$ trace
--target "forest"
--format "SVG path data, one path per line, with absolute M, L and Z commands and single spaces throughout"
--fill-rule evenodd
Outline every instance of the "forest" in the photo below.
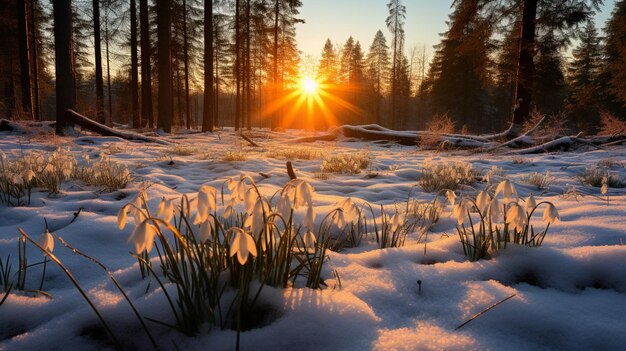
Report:
M 4 0 L 0 2 L 0 350 L 338 350 L 342 351 L 537 350 L 622 350 L 626 344 L 626 146 L 626 1 L 578 0 L 204 0 Z M 430 33 L 434 46 L 412 42 L 421 31 Z
M 370 45 L 349 38 L 342 44 L 332 43 L 339 38 L 329 38 L 320 52 L 317 69 L 305 77 L 301 71 L 301 56 L 296 43 L 296 27 L 307 20 L 299 17 L 300 0 L 180 1 L 53 1 L 7 1 L 0 9 L 3 53 L 0 57 L 0 114 L 7 119 L 56 120 L 58 99 L 81 114 L 107 125 L 122 124 L 138 128 L 179 128 L 211 130 L 215 127 L 253 128 L 305 128 L 322 130 L 342 124 L 376 124 L 397 130 L 443 127 L 467 133 L 495 132 L 508 128 L 517 101 L 522 101 L 519 120 L 521 124 L 546 115 L 564 130 L 593 134 L 601 130 L 601 120 L 624 116 L 626 76 L 624 58 L 625 2 L 617 1 L 607 23 L 595 24 L 593 15 L 602 1 L 464 1 L 453 1 L 446 31 L 430 56 L 425 48 L 408 50 L 404 30 L 407 8 L 398 1 L 389 1 L 387 23 L 380 23 Z M 314 79 L 320 90 L 308 111 L 298 91 L 304 78 Z M 67 62 L 68 78 L 57 73 L 57 56 Z M 61 84 L 68 97 L 54 89 Z M 528 13 L 518 10 L 522 4 L 528 8 Z M 55 27 L 55 14 L 62 23 Z M 533 16 L 525 22 L 523 15 Z

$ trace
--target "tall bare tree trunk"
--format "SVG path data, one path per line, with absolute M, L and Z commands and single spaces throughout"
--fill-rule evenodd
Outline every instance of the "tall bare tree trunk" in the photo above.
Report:
M 108 22 L 109 24 L 108 13 L 108 9 L 110 5 L 110 1 L 107 1 L 107 14 L 105 17 L 105 44 L 107 67 L 107 82 L 108 104 L 108 116 L 105 120 L 108 125 L 111 125 L 113 116 L 112 113 L 112 95 L 111 84 L 110 61 L 110 53 L 109 46 L 110 36 Z
M 141 119 L 139 112 L 139 101 L 138 92 L 139 88 L 138 77 L 138 70 L 139 62 L 138 64 L 137 46 L 138 42 L 137 35 L 137 19 L 136 0 L 130 0 L 130 31 L 131 61 L 131 77 L 130 81 L 131 103 L 132 127 L 135 128 L 139 128 L 142 126 Z
M 153 129 L 154 125 L 153 113 L 152 94 L 151 74 L 150 55 L 150 44 L 149 25 L 148 0 L 140 0 L 140 21 L 141 43 L 141 112 L 144 120 L 148 120 L 148 127 Z
M 56 96 L 56 134 L 61 135 L 67 125 L 66 118 L 66 110 L 75 108 L 76 103 L 74 71 L 72 65 L 73 61 L 72 38 L 72 31 L 71 0 L 57 0 L 53 2 L 53 6 L 55 53 Z
M 103 77 L 102 65 L 101 48 L 101 32 L 100 19 L 99 0 L 92 0 L 94 28 L 94 42 L 95 64 L 96 101 L 96 120 L 100 123 L 105 123 L 104 112 L 104 100 Z
M 252 92 L 251 79 L 252 71 L 250 55 L 251 55 L 251 19 L 250 15 L 251 11 L 251 5 L 250 0 L 247 0 L 246 9 L 246 48 L 245 52 L 246 62 L 245 74 L 246 86 L 246 100 L 246 126 L 249 131 L 251 128 L 251 123 L 252 115 L 251 117 L 252 103 Z
M 31 119 L 33 118 L 31 105 L 32 97 L 31 93 L 30 74 L 29 49 L 28 23 L 26 7 L 26 3 L 25 0 L 17 0 L 18 31 L 19 50 L 20 64 L 21 90 L 21 106 L 22 112 L 29 112 Z
M 278 38 L 279 21 L 280 9 L 280 0 L 275 0 L 274 26 L 273 30 L 274 30 L 273 60 L 273 94 L 272 99 L 277 102 L 278 98 Z M 279 111 L 277 110 L 271 118 L 270 127 L 273 130 L 278 127 Z
M 518 59 L 518 67 L 516 81 L 515 105 L 513 108 L 513 118 L 509 136 L 513 138 L 520 135 L 523 123 L 529 119 L 532 96 L 531 91 L 534 78 L 534 68 L 535 36 L 537 5 L 537 0 L 523 0 L 522 5 L 523 9 L 522 20 L 521 36 Z
M 235 111 L 235 122 L 234 124 L 235 130 L 239 130 L 240 126 L 241 110 L 241 76 L 240 72 L 242 64 L 241 63 L 241 58 L 240 31 L 240 0 L 236 0 L 235 3 L 235 70 L 236 88 Z
M 185 90 L 185 117 L 186 125 L 187 129 L 191 129 L 190 101 L 189 94 L 189 80 L 188 57 L 188 44 L 187 21 L 187 11 L 186 0 L 183 0 L 183 40 L 184 62 L 184 68 Z
M 30 32 L 32 45 L 31 49 L 32 55 L 32 71 L 33 89 L 32 104 L 33 115 L 36 120 L 41 120 L 39 94 L 39 76 L 38 71 L 39 67 L 38 52 L 36 29 L 36 17 L 35 8 L 37 4 L 37 0 L 32 0 L 30 8 Z
M 212 132 L 215 125 L 215 117 L 218 115 L 214 109 L 214 82 L 213 78 L 214 64 L 213 37 L 213 11 L 212 0 L 205 0 L 204 3 L 204 58 L 204 98 L 203 117 L 202 132 Z M 215 94 L 217 94 L 217 89 L 215 89 Z
M 172 105 L 171 54 L 170 31 L 171 21 L 170 0 L 156 1 L 157 14 L 158 54 L 158 88 L 158 122 L 157 127 L 162 128 L 164 132 L 171 133 L 172 127 L 172 120 L 173 110 Z

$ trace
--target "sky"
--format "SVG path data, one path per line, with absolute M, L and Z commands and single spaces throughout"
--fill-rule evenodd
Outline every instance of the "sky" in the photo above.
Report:
M 385 20 L 388 15 L 387 0 L 304 0 L 299 17 L 307 22 L 297 26 L 297 39 L 299 48 L 305 56 L 319 57 L 326 39 L 330 38 L 332 42 L 341 45 L 351 36 L 360 42 L 364 50 L 368 49 L 377 30 L 382 30 L 388 40 L 390 36 L 385 24 Z M 416 46 L 420 48 L 425 44 L 428 52 L 433 53 L 432 46 L 439 42 L 441 33 L 445 32 L 447 28 L 446 22 L 451 11 L 452 0 L 404 0 L 404 4 L 407 10 L 405 30 L 407 51 Z M 614 6 L 615 1 L 607 0 L 602 7 L 601 12 L 596 15 L 596 27 L 602 28 Z

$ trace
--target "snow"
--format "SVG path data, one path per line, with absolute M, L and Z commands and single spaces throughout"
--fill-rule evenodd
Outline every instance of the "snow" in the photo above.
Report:
M 0 150 L 14 158 L 29 150 L 53 150 L 59 146 L 67 147 L 79 159 L 88 154 L 92 159 L 103 153 L 129 167 L 136 179 L 125 189 L 109 192 L 75 182 L 64 183 L 61 194 L 34 193 L 30 207 L 0 207 L 0 260 L 10 255 L 16 270 L 18 226 L 36 239 L 44 231 L 46 218 L 52 231 L 85 253 L 98 259 L 115 275 L 143 316 L 164 321 L 173 319 L 164 296 L 154 281 L 142 280 L 128 240 L 132 227 L 119 231 L 116 221 L 117 211 L 146 185 L 150 208 L 156 209 L 160 198 L 197 192 L 204 183 L 220 189 L 224 180 L 242 174 L 252 176 L 264 195 L 273 196 L 288 180 L 284 160 L 272 158 L 272 151 L 287 147 L 315 148 L 325 154 L 367 152 L 373 160 L 370 169 L 356 175 L 333 175 L 328 179 L 315 178 L 322 160 L 293 160 L 297 176 L 308 181 L 316 190 L 315 202 L 318 223 L 334 204 L 347 197 L 374 205 L 403 206 L 409 194 L 422 201 L 432 201 L 436 194 L 423 192 L 416 184 L 425 162 L 444 161 L 464 161 L 485 172 L 494 165 L 502 169 L 505 177 L 514 183 L 521 198 L 533 193 L 540 200 L 552 201 L 558 208 L 562 220 L 553 224 L 541 248 L 509 247 L 490 260 L 470 262 L 463 255 L 448 204 L 439 222 L 432 227 L 427 244 L 417 242 L 417 234 L 409 235 L 405 247 L 380 250 L 371 239 L 364 239 L 359 247 L 330 253 L 324 276 L 329 287 L 323 290 L 264 288 L 259 302 L 273 310 L 276 318 L 268 324 L 241 334 L 242 349 L 372 350 L 616 350 L 626 345 L 626 226 L 626 189 L 611 189 L 608 206 L 598 188 L 583 186 L 575 176 L 603 159 L 626 160 L 626 146 L 616 146 L 602 150 L 514 157 L 494 154 L 476 154 L 465 151 L 438 153 L 401 145 L 346 141 L 323 141 L 297 146 L 288 142 L 294 138 L 311 136 L 311 132 L 295 131 L 284 133 L 254 131 L 253 139 L 263 147 L 250 147 L 230 130 L 210 134 L 161 136 L 173 145 L 128 142 L 116 137 L 83 136 L 78 138 L 47 137 L 1 133 Z M 12 292 L 0 308 L 0 350 L 85 349 L 110 349 L 96 316 L 63 273 L 49 262 L 44 288 L 53 298 L 27 292 Z M 104 271 L 57 242 L 53 251 L 79 281 L 127 349 L 152 349 L 134 315 Z M 212 328 L 192 338 L 148 322 L 161 348 L 233 350 L 236 331 Z M 555 179 L 547 189 L 539 190 L 521 180 L 527 173 L 549 171 Z M 42 265 L 29 268 L 27 287 L 38 288 Z M 221 155 L 237 149 L 246 153 L 247 161 L 224 162 Z M 517 295 L 455 331 L 459 325 L 495 303 L 513 294 Z M 41 262 L 42 254 L 30 244 L 27 253 L 29 263 Z M 175 142 L 194 150 L 191 156 L 178 156 L 174 148 Z M 470 195 L 485 187 L 485 183 L 476 183 L 476 189 L 464 187 L 461 191 Z M 573 186 L 583 197 L 563 196 Z M 611 171 L 626 178 L 625 164 Z M 68 224 L 79 207 L 83 209 L 74 223 Z M 340 275 L 341 284 L 333 278 L 332 269 Z M 416 280 L 422 281 L 420 294 Z

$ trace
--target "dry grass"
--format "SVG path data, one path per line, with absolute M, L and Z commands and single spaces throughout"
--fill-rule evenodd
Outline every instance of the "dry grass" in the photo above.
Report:
M 419 186 L 426 192 L 438 192 L 444 190 L 456 190 L 462 185 L 470 185 L 475 182 L 477 173 L 472 167 L 471 163 L 461 162 L 433 162 L 424 164 L 422 174 L 418 182 Z
M 324 156 L 322 152 L 316 149 L 301 147 L 285 147 L 287 148 L 274 149 L 270 150 L 267 154 L 268 157 L 283 160 L 309 160 L 322 159 Z
M 322 163 L 320 167 L 320 172 L 324 173 L 357 174 L 371 165 L 371 157 L 368 153 L 362 152 L 350 154 L 349 153 L 327 156 Z
M 582 184 L 587 186 L 598 187 L 598 188 L 602 187 L 603 179 L 606 178 L 607 185 L 611 188 L 622 188 L 626 187 L 626 180 L 620 178 L 617 174 L 613 173 L 607 168 L 596 165 L 580 173 L 577 177 Z
M 429 135 L 424 135 L 419 139 L 418 145 L 423 148 L 435 148 L 441 143 L 443 134 L 449 134 L 454 133 L 455 129 L 455 125 L 453 121 L 449 118 L 447 114 L 442 115 L 444 116 L 435 116 L 427 125 L 427 131 L 432 133 Z
M 228 151 L 223 155 L 222 160 L 222 161 L 229 162 L 239 162 L 246 161 L 247 159 L 247 153 L 242 150 L 237 150 L 235 151 Z
M 603 111 L 600 115 L 601 121 L 601 127 L 599 131 L 598 130 L 598 135 L 615 135 L 622 134 L 626 133 L 626 122 L 611 114 Z
M 535 186 L 538 189 L 546 189 L 552 184 L 555 179 L 550 173 L 549 171 L 545 172 L 546 173 L 533 172 L 526 175 L 521 178 L 522 182 Z
M 168 151 L 171 155 L 172 154 L 179 156 L 191 156 L 196 154 L 199 153 L 199 152 L 198 148 L 190 145 L 178 144 Z

